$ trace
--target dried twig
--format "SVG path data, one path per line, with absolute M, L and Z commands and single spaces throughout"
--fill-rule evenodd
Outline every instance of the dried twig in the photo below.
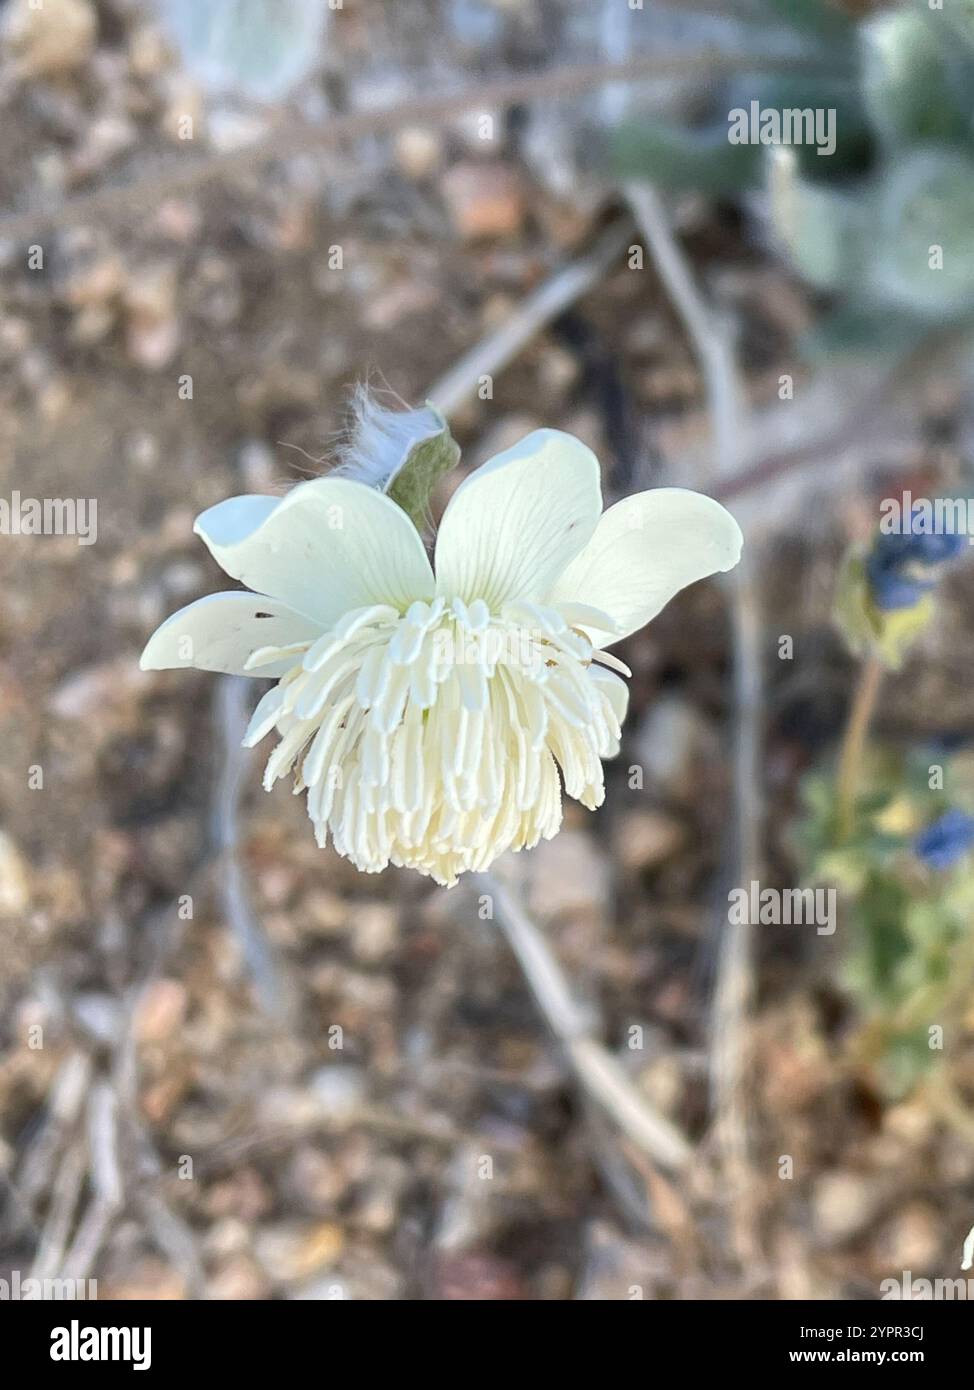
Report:
M 711 1019 L 712 1044 L 711 1057 L 715 1139 L 724 1157 L 736 1221 L 736 1244 L 743 1263 L 752 1264 L 756 1253 L 752 1195 L 757 1189 L 752 1181 L 748 1128 L 748 1086 L 750 1051 L 748 1020 L 753 1000 L 753 946 L 751 925 L 744 914 L 732 922 L 725 910 L 721 916 L 721 939 Z M 761 727 L 763 716 L 762 643 L 756 558 L 744 556 L 730 589 L 734 640 L 734 829 L 733 882 L 746 884 L 760 877 L 762 807 L 761 780 Z
M 219 858 L 218 886 L 225 918 L 240 944 L 244 958 L 254 980 L 259 1002 L 266 1012 L 280 1021 L 286 1019 L 293 1011 L 293 992 L 253 910 L 245 876 L 239 860 L 239 808 L 248 756 L 242 744 L 248 721 L 248 679 L 234 676 L 218 681 L 215 696 L 215 720 L 221 739 L 219 774 L 214 796 L 213 833 Z
M 522 302 L 496 330 L 473 347 L 439 380 L 429 393 L 429 398 L 445 414 L 452 412 L 469 396 L 475 393 L 483 376 L 491 376 L 502 370 L 554 319 L 602 279 L 629 242 L 633 229 L 628 218 L 614 223 L 601 237 L 590 252 L 562 267 Z
M 147 1228 L 159 1248 L 168 1258 L 174 1268 L 182 1273 L 188 1298 L 193 1299 L 203 1298 L 206 1284 L 205 1269 L 195 1234 L 190 1225 L 179 1216 L 165 1200 L 157 1189 L 151 1189 L 137 1195 L 137 1202 Z
M 877 430 L 890 424 L 890 411 L 894 411 L 893 439 L 901 428 L 894 415 L 917 386 L 937 377 L 956 356 L 958 334 L 937 329 L 924 336 L 920 343 L 903 356 L 894 356 L 881 372 L 871 368 L 867 378 L 858 370 L 853 378 L 852 387 L 843 392 L 842 385 L 848 386 L 851 368 L 845 363 L 840 370 L 824 372 L 803 389 L 805 429 L 795 438 L 795 406 L 777 407 L 757 432 L 767 435 L 783 434 L 781 425 L 788 424 L 789 442 L 747 459 L 729 475 L 714 479 L 712 494 L 720 500 L 743 497 L 761 490 L 762 510 L 767 511 L 768 488 L 814 467 L 817 478 L 824 487 L 843 466 L 843 452 L 858 441 L 865 440 L 875 446 Z M 835 396 L 847 398 L 852 403 L 836 415 Z M 817 427 L 823 417 L 827 422 L 823 430 Z
M 737 1247 L 742 1260 L 753 1256 L 753 1223 L 750 1218 L 747 1098 L 747 1017 L 753 992 L 751 931 L 748 923 L 721 923 L 721 947 L 712 1016 L 711 1073 L 714 1109 L 714 1131 L 730 1184 Z M 680 245 L 673 234 L 665 208 L 655 191 L 648 185 L 630 183 L 626 195 L 650 249 L 661 278 L 681 316 L 703 372 L 709 402 L 717 477 L 733 478 L 742 455 L 743 395 L 729 326 L 719 320 L 706 303 Z M 749 881 L 759 875 L 761 814 L 760 735 L 763 701 L 761 675 L 761 632 L 757 575 L 758 557 L 746 549 L 741 564 L 728 580 L 734 639 L 734 881 Z
M 632 182 L 626 185 L 625 194 L 664 284 L 683 321 L 702 370 L 710 406 L 716 473 L 724 478 L 734 473 L 741 451 L 742 393 L 734 358 L 733 344 L 728 325 L 721 322 L 705 303 L 697 287 L 691 268 L 671 228 L 669 218 L 660 197 L 649 184 Z
M 90 1202 L 75 1234 L 74 1239 L 64 1259 L 60 1273 L 61 1278 L 78 1280 L 87 1279 L 110 1232 L 117 1215 L 117 1211 L 99 1197 L 95 1197 Z
M 639 1149 L 662 1167 L 673 1172 L 688 1163 L 692 1150 L 688 1141 L 672 1122 L 655 1111 L 636 1089 L 614 1056 L 591 1035 L 592 1019 L 575 1001 L 565 976 L 541 933 L 510 891 L 489 874 L 475 875 L 475 879 L 492 898 L 495 916 L 521 966 L 540 1011 L 562 1046 L 585 1094 L 603 1110 Z
M 494 79 L 456 92 L 331 117 L 326 124 L 314 125 L 300 119 L 280 121 L 262 138 L 245 148 L 204 156 L 186 154 L 132 183 L 96 189 L 54 207 L 28 210 L 0 219 L 0 240 L 16 241 L 37 233 L 38 229 L 58 230 L 87 221 L 130 214 L 140 216 L 167 197 L 189 191 L 213 179 L 247 174 L 263 163 L 394 131 L 408 124 L 442 124 L 467 111 L 503 108 L 524 103 L 557 100 L 612 82 L 636 81 L 641 78 L 731 73 L 754 65 L 748 54 L 703 50 L 692 53 L 648 56 L 621 63 L 574 64 L 546 71 Z M 815 71 L 816 65 L 806 59 L 775 58 L 779 70 Z
M 31 1270 L 31 1277 L 40 1280 L 55 1276 L 63 1257 L 87 1168 L 87 1154 L 83 1143 L 75 1142 L 68 1147 L 53 1184 L 51 1198 Z
M 91 1056 L 79 1049 L 71 1052 L 60 1065 L 50 1089 L 45 1123 L 23 1154 L 18 1181 L 14 1186 L 15 1195 L 32 1216 L 38 1197 L 49 1185 L 56 1162 L 66 1139 L 82 1111 L 92 1072 Z
M 89 1098 L 87 1116 L 89 1167 L 93 1196 L 63 1262 L 61 1276 L 78 1280 L 87 1278 L 116 1219 L 124 1205 L 125 1193 L 119 1149 L 119 1113 L 118 1098 L 114 1087 L 106 1080 L 93 1084 Z

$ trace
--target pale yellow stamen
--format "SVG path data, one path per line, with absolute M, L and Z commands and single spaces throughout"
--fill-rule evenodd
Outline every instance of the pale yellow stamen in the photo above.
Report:
M 265 786 L 295 770 L 298 789 L 305 789 L 318 843 L 324 846 L 330 833 L 337 850 L 366 872 L 377 872 L 390 863 L 415 868 L 449 885 L 464 871 L 485 868 L 502 850 L 527 848 L 557 833 L 561 820 L 561 788 L 591 809 L 604 800 L 602 759 L 616 753 L 627 692 L 621 680 L 600 665 L 605 656 L 555 608 L 514 603 L 493 614 L 482 600 L 414 602 L 403 615 L 385 604 L 352 611 L 315 642 L 255 653 L 254 666 L 293 656 L 295 664 L 257 706 L 245 741 L 252 746 L 274 727 L 282 738 L 267 764 Z

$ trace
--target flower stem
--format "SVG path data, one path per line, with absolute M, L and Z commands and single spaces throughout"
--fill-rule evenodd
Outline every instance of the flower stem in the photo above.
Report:
M 861 667 L 842 741 L 837 772 L 837 841 L 840 843 L 848 839 L 855 825 L 855 808 L 866 741 L 885 669 L 881 660 L 874 654 L 867 658 Z

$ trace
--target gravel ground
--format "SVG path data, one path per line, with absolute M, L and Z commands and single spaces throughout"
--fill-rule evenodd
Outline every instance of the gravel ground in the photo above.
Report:
M 138 672 L 144 638 L 172 609 L 224 584 L 191 528 L 196 512 L 236 491 L 278 491 L 317 470 L 343 428 L 349 384 L 367 378 L 412 402 L 595 237 L 619 204 L 559 189 L 553 122 L 502 112 L 486 149 L 469 115 L 312 155 L 296 154 L 154 197 L 152 172 L 180 155 L 178 117 L 195 115 L 194 157 L 215 156 L 260 133 L 266 114 L 198 91 L 143 10 L 118 0 L 44 0 L 57 23 L 0 54 L 0 198 L 17 212 L 143 177 L 147 193 L 120 213 L 0 240 L 0 470 L 5 495 L 97 498 L 97 544 L 67 536 L 3 537 L 0 546 L 0 1006 L 0 1275 L 15 1267 L 96 1277 L 101 1297 L 381 1299 L 872 1298 L 889 1273 L 952 1274 L 974 1213 L 974 1147 L 921 1096 L 890 1106 L 847 1061 L 848 1008 L 836 984 L 836 946 L 779 928 L 761 935 L 750 1029 L 753 1162 L 742 1193 L 722 1171 L 707 1134 L 709 1011 L 721 927 L 720 884 L 731 816 L 730 633 L 725 590 L 698 585 L 620 650 L 635 672 L 627 737 L 599 813 L 570 806 L 562 835 L 504 870 L 638 1091 L 699 1145 L 686 1172 L 665 1175 L 582 1099 L 495 921 L 482 919 L 475 888 L 440 889 L 404 870 L 363 877 L 313 840 L 299 800 L 259 790 L 260 764 L 234 752 L 234 700 L 207 674 Z M 614 494 L 670 477 L 706 439 L 705 394 L 690 348 L 651 268 L 635 273 L 624 257 L 497 375 L 492 399 L 465 401 L 453 418 L 467 468 L 537 424 L 574 431 L 597 449 Z M 836 738 L 847 699 L 848 664 L 828 623 L 835 556 L 859 524 L 855 494 L 764 549 L 761 575 L 768 666 L 783 632 L 797 637 L 794 671 L 768 673 L 768 857 L 787 883 L 786 819 L 800 772 Z M 810 304 L 734 212 L 687 204 L 681 241 L 703 279 L 733 297 L 753 405 L 767 405 Z M 432 49 L 424 6 L 359 0 L 332 18 L 325 71 L 302 88 L 294 116 L 412 92 Z M 921 665 L 893 681 L 883 719 L 891 737 L 970 732 L 970 658 L 959 641 L 970 601 L 960 580 Z M 228 865 L 212 829 L 230 764 L 243 777 L 233 821 L 253 918 L 246 932 L 227 904 Z M 919 478 L 959 450 L 960 406 L 944 389 L 926 396 L 913 469 Z M 497 4 L 495 50 L 515 66 L 547 52 L 547 30 Z M 458 18 L 437 61 L 474 81 L 491 71 Z M 974 1086 L 973 1017 L 951 1064 L 958 1087 Z M 565 22 L 559 55 L 584 57 L 584 33 Z

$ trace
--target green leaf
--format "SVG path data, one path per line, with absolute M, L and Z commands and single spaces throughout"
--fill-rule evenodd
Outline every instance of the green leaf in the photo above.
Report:
M 930 332 L 929 322 L 899 309 L 866 302 L 854 294 L 830 310 L 801 338 L 799 344 L 802 355 L 811 360 L 859 356 L 866 353 L 884 360 L 907 356 Z
M 870 288 L 877 300 L 930 316 L 956 318 L 970 312 L 974 304 L 974 159 L 958 149 L 930 147 L 908 154 L 890 168 L 880 185 L 876 208 L 875 256 L 871 263 Z
M 885 875 L 873 872 L 860 897 L 859 925 L 856 947 L 849 964 L 859 976 L 863 991 L 875 997 L 884 997 L 891 1003 L 897 1002 L 900 996 L 897 980 L 897 973 L 910 955 L 911 943 L 905 928 L 905 917 L 910 898 L 901 884 Z
M 835 140 L 835 148 L 831 154 L 820 154 L 815 143 L 792 146 L 801 176 L 824 182 L 834 182 L 841 178 L 866 175 L 874 161 L 874 135 L 858 89 L 858 75 L 854 68 L 842 75 L 843 60 L 837 58 L 828 75 L 812 72 L 804 72 L 763 74 L 745 90 L 741 84 L 734 83 L 735 104 L 746 107 L 752 97 L 757 99 L 762 110 L 771 109 L 781 111 L 788 109 L 834 112 L 834 120 L 829 129 Z
M 830 41 L 836 41 L 850 36 L 854 23 L 832 0 L 761 0 L 761 8 L 769 14 L 769 20 L 776 20 L 807 34 Z
M 969 104 L 960 92 L 953 89 L 955 65 L 938 29 L 943 29 L 940 19 L 907 10 L 876 15 L 860 27 L 863 94 L 866 107 L 880 137 L 898 152 L 907 144 L 923 141 L 951 141 L 963 139 L 969 128 Z
M 860 849 L 850 848 L 829 850 L 820 856 L 814 866 L 814 870 L 811 876 L 812 881 L 830 883 L 850 894 L 858 894 L 863 890 L 872 867 L 869 856 Z
M 946 0 L 942 13 L 935 16 L 938 20 L 942 18 L 948 29 L 952 38 L 959 40 L 970 51 L 974 52 L 974 0 Z
M 616 177 L 644 179 L 677 191 L 697 191 L 711 196 L 737 192 L 756 185 L 760 179 L 762 152 L 760 146 L 730 144 L 727 124 L 706 130 L 694 130 L 677 127 L 656 118 L 647 117 L 621 125 L 609 136 L 608 159 Z
M 837 289 L 855 281 L 858 277 L 864 252 L 865 230 L 862 204 L 843 192 L 802 176 L 797 155 L 793 149 L 778 147 L 769 151 L 769 186 L 771 223 L 775 236 L 799 272 L 814 285 L 823 289 Z
M 889 1039 L 885 1054 L 879 1061 L 878 1068 L 880 1084 L 885 1094 L 892 1100 L 905 1098 L 922 1078 L 940 1058 L 941 1054 L 930 1049 L 927 1029 L 922 1027 Z

